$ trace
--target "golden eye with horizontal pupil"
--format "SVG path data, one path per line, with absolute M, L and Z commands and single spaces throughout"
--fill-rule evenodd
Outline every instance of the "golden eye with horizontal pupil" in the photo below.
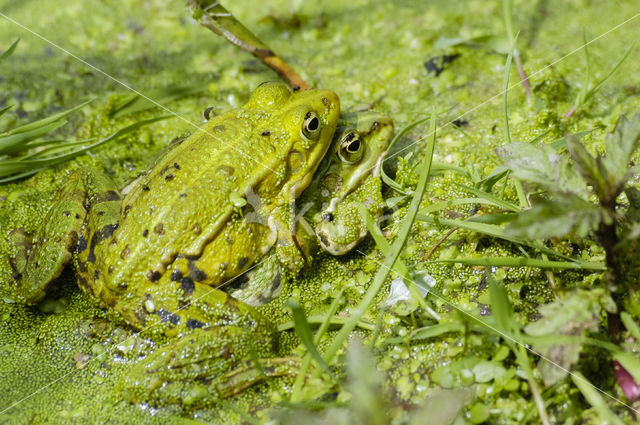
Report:
M 338 155 L 343 162 L 349 164 L 354 164 L 362 159 L 364 152 L 364 145 L 361 141 L 360 136 L 357 131 L 352 130 L 345 133 L 342 138 L 340 144 L 338 151 Z
M 302 125 L 301 129 L 302 135 L 308 139 L 314 140 L 318 138 L 321 131 L 321 127 L 319 118 L 317 114 L 313 111 L 309 111 L 305 116 Z

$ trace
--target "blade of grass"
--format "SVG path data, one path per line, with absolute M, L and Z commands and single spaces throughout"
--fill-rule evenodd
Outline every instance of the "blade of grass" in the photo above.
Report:
M 12 135 L 26 132 L 45 126 L 49 124 L 60 120 L 66 117 L 76 111 L 82 108 L 94 100 L 95 99 L 91 99 L 69 109 L 42 119 L 7 131 L 7 135 Z
M 599 393 L 580 372 L 574 372 L 571 377 L 574 383 L 587 401 L 597 412 L 601 419 L 603 419 L 610 423 L 618 425 L 623 425 L 623 423 L 609 408 Z
M 155 108 L 159 104 L 165 104 L 171 101 L 175 100 L 204 91 L 207 87 L 202 84 L 184 86 L 172 86 L 164 88 L 151 90 L 148 94 L 149 98 L 154 99 L 155 104 L 146 99 L 141 97 L 137 94 L 133 94 L 115 104 L 109 115 L 114 118 L 119 118 L 126 115 Z
M 6 51 L 1 54 L 0 55 L 0 63 L 14 52 L 20 40 L 19 37 Z
M 9 105 L 1 109 L 0 110 L 0 117 L 2 116 L 8 111 L 12 108 L 13 108 L 13 105 Z
M 391 153 L 391 149 L 405 134 L 418 125 L 430 119 L 430 116 L 422 119 L 417 120 L 411 123 L 406 126 L 395 135 L 389 145 L 387 151 Z M 384 161 L 387 161 L 384 157 L 382 167 L 380 168 L 381 172 L 381 177 L 384 183 L 386 184 L 394 190 L 404 195 L 410 196 L 412 194 L 406 191 L 397 183 L 390 177 L 385 173 L 384 168 Z
M 436 139 L 436 119 L 435 114 L 431 114 L 429 133 L 431 136 L 428 143 L 417 185 L 403 222 L 394 242 L 392 248 L 390 255 L 385 258 L 384 265 L 386 267 L 379 268 L 374 278 L 373 282 L 356 308 L 345 324 L 338 333 L 326 351 L 324 357 L 327 364 L 331 364 L 336 355 L 343 345 L 359 320 L 370 306 L 379 291 L 383 285 L 397 260 L 403 247 L 408 239 L 410 230 L 419 208 L 420 203 L 425 191 L 430 171 Z
M 446 259 L 429 261 L 428 263 L 434 264 L 439 263 L 457 263 L 475 266 L 496 267 L 531 267 L 540 268 L 563 269 L 577 269 L 599 271 L 603 271 L 607 269 L 604 263 L 585 262 L 581 261 L 571 262 L 567 262 L 543 260 L 524 257 L 483 257 L 479 258 L 468 258 Z
M 574 261 L 571 257 L 567 256 L 545 246 L 542 243 L 506 234 L 503 228 L 499 226 L 480 222 L 475 222 L 470 219 L 464 220 L 437 218 L 419 213 L 416 219 L 430 223 L 442 225 L 449 227 L 457 227 L 474 232 L 480 233 L 508 241 L 513 243 L 530 247 L 550 255 L 556 256 L 570 261 Z
M 327 363 L 325 362 L 320 353 L 313 338 L 310 327 L 305 314 L 299 303 L 293 300 L 288 300 L 285 304 L 292 312 L 294 324 L 294 328 L 298 337 L 313 358 L 324 371 L 326 373 L 331 376 L 332 373 Z
M 108 142 L 119 138 L 141 127 L 157 121 L 174 117 L 172 116 L 163 116 L 137 122 L 131 125 L 118 130 L 105 138 L 93 144 L 75 151 L 56 156 L 38 159 L 30 159 L 24 160 L 18 159 L 6 160 L 0 161 L 0 183 L 3 183 L 19 179 L 35 173 L 45 168 L 58 164 L 90 150 Z M 12 175 L 16 173 L 20 174 Z
M 514 212 L 520 212 L 521 210 L 518 206 L 508 201 L 503 200 L 489 193 L 479 189 L 462 184 L 453 182 L 455 185 L 475 195 L 480 198 L 487 200 L 485 203 L 489 203 Z

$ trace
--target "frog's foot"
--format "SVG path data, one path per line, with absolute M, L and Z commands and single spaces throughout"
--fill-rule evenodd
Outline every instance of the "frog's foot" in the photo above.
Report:
M 18 248 L 18 254 L 11 262 L 14 269 L 15 295 L 26 303 L 36 303 L 45 296 L 47 284 L 59 276 L 67 262 L 72 258 L 72 254 L 79 242 L 82 243 L 81 233 L 88 210 L 93 209 L 97 211 L 107 212 L 107 221 L 113 216 L 110 211 L 119 213 L 120 197 L 114 185 L 107 176 L 92 170 L 79 170 L 70 175 L 59 191 L 52 205 L 44 218 L 38 234 L 30 244 L 24 235 L 17 233 L 12 237 Z M 117 213 L 114 218 L 117 224 Z
M 237 394 L 248 387 L 260 381 L 266 376 L 292 375 L 298 368 L 299 360 L 289 359 L 257 360 L 262 356 L 266 356 L 270 349 L 270 341 L 248 333 L 246 329 L 233 326 L 225 326 L 207 329 L 199 329 L 164 347 L 160 348 L 133 367 L 120 383 L 124 397 L 130 402 L 144 402 L 155 405 L 179 404 L 188 408 L 210 405 L 223 398 Z
M 271 254 L 252 269 L 235 280 L 227 291 L 231 295 L 235 298 L 245 303 L 255 307 L 263 305 L 276 298 L 280 293 L 282 289 L 283 276 L 287 272 L 282 266 L 277 255 Z

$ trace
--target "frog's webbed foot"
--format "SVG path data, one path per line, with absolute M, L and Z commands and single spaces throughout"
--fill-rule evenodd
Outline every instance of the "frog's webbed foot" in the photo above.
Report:
M 134 366 L 119 384 L 126 400 L 133 402 L 145 402 L 155 405 L 179 404 L 187 408 L 192 408 L 214 404 L 221 399 L 238 393 L 268 376 L 293 375 L 298 368 L 300 359 L 287 359 L 257 360 L 271 351 L 271 340 L 263 335 L 256 335 L 249 333 L 244 328 L 232 326 L 224 326 L 205 329 L 198 329 L 166 347 L 162 347 Z
M 283 280 L 288 272 L 281 264 L 278 256 L 272 253 L 250 270 L 233 281 L 227 292 L 235 298 L 245 303 L 255 307 L 263 305 L 274 299 L 280 294 L 283 284 Z
M 48 284 L 60 275 L 64 267 L 72 257 L 73 252 L 79 244 L 87 243 L 81 235 L 88 209 L 95 208 L 97 212 L 111 210 L 119 212 L 119 194 L 108 177 L 92 170 L 82 170 L 75 172 L 68 177 L 66 183 L 60 188 L 52 205 L 43 220 L 39 232 L 30 244 L 24 233 L 16 232 L 11 237 L 18 247 L 18 253 L 11 263 L 13 267 L 16 284 L 14 292 L 17 297 L 25 302 L 32 304 L 44 298 Z M 104 207 L 116 200 L 117 204 Z M 108 214 L 104 219 L 111 219 L 112 214 Z M 115 219 L 117 224 L 117 213 Z

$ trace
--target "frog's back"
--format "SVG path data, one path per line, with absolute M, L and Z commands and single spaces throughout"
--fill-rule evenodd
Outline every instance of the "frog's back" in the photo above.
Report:
M 274 86 L 267 99 L 254 96 L 245 107 L 215 117 L 202 128 L 166 154 L 123 199 L 120 221 L 110 241 L 96 248 L 96 269 L 106 271 L 105 284 L 113 289 L 122 287 L 123 283 L 145 281 L 158 282 L 177 258 L 196 260 L 216 238 L 223 237 L 232 215 L 246 199 L 253 209 L 264 215 L 283 201 L 279 197 L 290 173 L 291 159 L 299 148 L 295 143 L 308 103 L 291 101 L 292 95 L 285 86 Z M 337 106 L 337 97 L 329 91 L 320 98 L 332 95 L 331 102 L 321 102 L 320 106 L 332 103 Z M 326 121 L 328 110 L 317 112 Z

